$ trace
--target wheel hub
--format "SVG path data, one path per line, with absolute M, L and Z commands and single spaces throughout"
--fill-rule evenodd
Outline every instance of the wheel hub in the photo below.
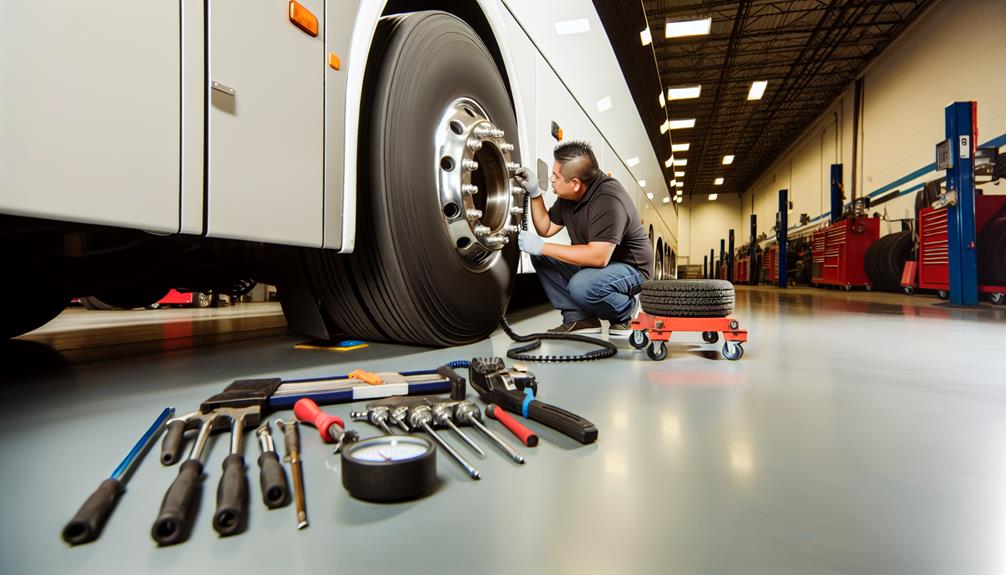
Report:
M 471 99 L 463 98 L 451 103 L 446 109 L 438 125 L 436 136 L 438 191 L 441 208 L 441 216 L 455 253 L 470 270 L 483 271 L 491 268 L 500 256 L 500 252 L 517 232 L 523 211 L 522 203 L 524 191 L 520 186 L 513 185 L 512 178 L 519 165 L 511 161 L 512 144 L 505 140 L 505 133 L 492 122 L 483 108 Z

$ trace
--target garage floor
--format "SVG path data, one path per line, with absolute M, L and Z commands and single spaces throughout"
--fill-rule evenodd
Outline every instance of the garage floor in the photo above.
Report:
M 338 462 L 309 429 L 302 432 L 310 528 L 297 532 L 293 506 L 268 512 L 259 499 L 256 443 L 245 439 L 253 503 L 248 532 L 221 540 L 211 528 L 217 479 L 228 440 L 217 436 L 208 455 L 202 507 L 190 542 L 158 550 L 148 533 L 164 492 L 177 473 L 150 456 L 140 466 L 99 541 L 71 549 L 59 539 L 61 528 L 165 405 L 187 412 L 235 378 L 268 376 L 303 377 L 345 373 L 355 368 L 378 370 L 432 369 L 450 360 L 505 353 L 509 341 L 502 333 L 472 346 L 441 350 L 382 344 L 343 354 L 292 349 L 302 338 L 286 333 L 276 305 L 256 304 L 210 312 L 134 311 L 127 318 L 170 317 L 169 323 L 90 328 L 66 325 L 68 313 L 49 329 L 5 346 L 0 433 L 3 572 L 13 573 L 204 572 L 284 573 L 323 569 L 347 573 L 954 573 L 982 574 L 1006 572 L 1006 307 L 964 311 L 935 306 L 936 298 L 799 289 L 739 288 L 737 317 L 751 332 L 743 360 L 730 363 L 689 334 L 673 339 L 668 359 L 658 364 L 624 345 L 616 358 L 588 364 L 530 366 L 541 382 L 540 397 L 596 422 L 601 439 L 585 447 L 541 427 L 542 446 L 520 449 L 529 462 L 519 467 L 487 444 L 484 460 L 461 447 L 483 474 L 477 483 L 442 454 L 438 462 L 440 488 L 433 496 L 407 504 L 379 505 L 352 500 L 340 485 Z M 539 306 L 516 315 L 519 332 L 539 331 L 559 321 L 557 312 Z M 327 408 L 348 420 L 350 405 Z M 365 435 L 377 434 L 371 427 L 355 425 Z

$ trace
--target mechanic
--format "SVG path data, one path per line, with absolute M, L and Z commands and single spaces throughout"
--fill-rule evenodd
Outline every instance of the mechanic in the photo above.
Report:
M 582 141 L 568 141 L 556 145 L 550 181 L 558 200 L 547 210 L 534 172 L 523 166 L 514 174 L 530 197 L 531 213 L 535 231 L 527 230 L 519 232 L 518 241 L 521 250 L 529 254 L 549 300 L 562 313 L 563 324 L 548 331 L 562 333 L 601 333 L 601 318 L 609 322 L 609 337 L 628 337 L 631 332 L 630 322 L 638 305 L 635 297 L 641 290 L 642 283 L 651 276 L 653 264 L 652 246 L 631 198 L 619 182 L 601 172 L 591 145 Z M 544 242 L 542 238 L 551 237 L 567 227 L 571 245 Z

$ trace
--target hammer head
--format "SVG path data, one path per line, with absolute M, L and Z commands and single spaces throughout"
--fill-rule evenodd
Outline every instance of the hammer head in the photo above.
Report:
M 247 427 L 257 426 L 268 404 L 268 398 L 274 393 L 281 383 L 281 378 L 266 378 L 264 379 L 253 379 L 237 380 L 228 385 L 223 391 L 209 398 L 200 405 L 200 411 L 204 414 L 212 414 L 216 417 L 226 416 L 235 421 L 243 419 Z

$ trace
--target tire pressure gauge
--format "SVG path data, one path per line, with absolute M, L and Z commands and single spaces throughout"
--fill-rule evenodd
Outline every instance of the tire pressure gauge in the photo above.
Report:
M 354 497 L 364 500 L 382 502 L 396 501 L 415 498 L 431 493 L 437 485 L 435 447 L 429 440 L 419 436 L 387 435 L 364 439 L 349 446 L 342 451 L 342 484 Z

